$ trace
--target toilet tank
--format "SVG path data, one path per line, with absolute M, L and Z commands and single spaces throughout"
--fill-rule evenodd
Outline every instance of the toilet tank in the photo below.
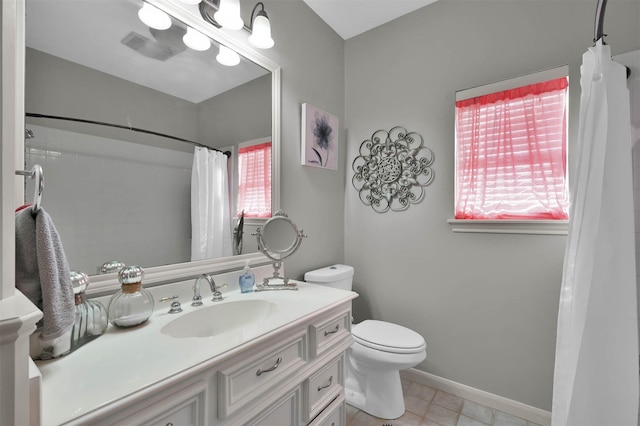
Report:
M 352 283 L 354 272 L 354 268 L 351 266 L 339 264 L 334 265 L 306 272 L 304 276 L 304 280 L 309 283 L 328 286 L 329 287 L 347 290 L 352 290 Z

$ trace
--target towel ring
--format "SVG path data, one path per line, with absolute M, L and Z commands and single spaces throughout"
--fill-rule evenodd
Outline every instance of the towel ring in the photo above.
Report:
M 44 182 L 43 171 L 41 165 L 35 164 L 30 171 L 15 171 L 15 175 L 28 176 L 35 180 L 34 198 L 33 203 L 31 207 L 32 213 L 34 215 L 38 213 L 41 207 L 41 203 L 44 186 Z

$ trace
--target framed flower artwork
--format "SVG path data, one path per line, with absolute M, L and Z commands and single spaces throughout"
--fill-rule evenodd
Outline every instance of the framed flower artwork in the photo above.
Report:
M 302 103 L 302 110 L 301 165 L 337 170 L 338 148 L 338 118 L 307 103 Z

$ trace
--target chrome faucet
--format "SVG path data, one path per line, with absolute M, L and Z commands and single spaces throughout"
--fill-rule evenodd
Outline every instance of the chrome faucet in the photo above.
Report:
M 196 280 L 194 287 L 194 295 L 192 301 L 192 306 L 198 306 L 202 305 L 202 299 L 200 295 L 199 282 L 204 279 L 206 281 L 207 281 L 213 294 L 212 301 L 219 301 L 223 300 L 222 294 L 220 291 L 221 288 L 227 287 L 227 284 L 225 284 L 218 286 L 215 282 L 213 278 L 210 274 L 201 274 Z
M 204 278 L 205 280 L 207 275 L 203 274 L 196 279 L 195 282 L 194 286 L 192 287 L 194 292 L 192 300 L 191 306 L 200 306 L 203 304 L 201 295 L 200 294 L 200 280 Z

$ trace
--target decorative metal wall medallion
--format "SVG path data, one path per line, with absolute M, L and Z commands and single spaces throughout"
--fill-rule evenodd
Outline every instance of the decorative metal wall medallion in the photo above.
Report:
M 406 210 L 410 204 L 420 202 L 424 195 L 424 187 L 432 183 L 435 176 L 432 166 L 435 156 L 432 150 L 424 146 L 422 136 L 415 132 L 408 133 L 403 127 L 397 126 L 388 131 L 382 130 L 375 131 L 370 140 L 363 141 L 359 149 L 360 155 L 353 160 L 352 167 L 354 173 L 352 184 L 359 193 L 360 200 L 366 205 L 370 205 L 376 212 L 383 213 L 389 210 L 398 211 Z

